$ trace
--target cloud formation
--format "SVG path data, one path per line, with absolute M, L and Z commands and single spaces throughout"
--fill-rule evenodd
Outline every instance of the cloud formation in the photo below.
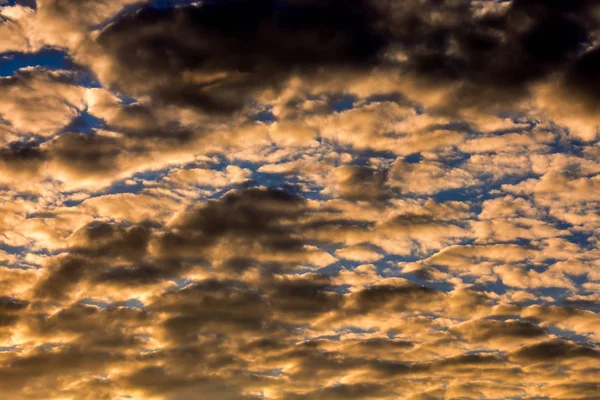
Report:
M 0 380 L 3 398 L 67 400 L 312 399 L 432 400 L 451 399 L 597 399 L 600 388 L 600 242 L 599 31 L 600 8 L 595 1 L 487 0 L 310 0 L 132 1 L 21 0 L 0 2 Z

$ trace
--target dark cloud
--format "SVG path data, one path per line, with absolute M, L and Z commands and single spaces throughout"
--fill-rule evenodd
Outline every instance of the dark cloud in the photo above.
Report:
M 73 233 L 69 239 L 68 253 L 55 259 L 48 269 L 45 278 L 38 283 L 36 291 L 42 297 L 63 298 L 81 281 L 128 286 L 149 284 L 176 277 L 190 269 L 192 265 L 203 267 L 211 259 L 213 252 L 228 248 L 228 254 L 222 254 L 224 271 L 233 268 L 262 270 L 267 276 L 283 269 L 293 267 L 296 262 L 308 261 L 310 252 L 304 248 L 304 241 L 296 234 L 299 218 L 307 215 L 308 209 L 304 200 L 281 191 L 253 189 L 229 193 L 218 201 L 212 201 L 200 207 L 194 207 L 181 215 L 170 228 L 153 229 L 142 225 L 128 226 L 112 222 L 92 222 Z M 301 293 L 303 288 L 310 291 L 313 283 L 315 292 L 307 295 L 306 299 L 300 298 L 297 307 L 306 307 L 311 310 L 322 305 L 319 298 L 314 299 L 314 306 L 301 303 L 326 287 L 318 279 L 313 282 L 305 281 L 272 281 L 274 292 L 290 291 L 289 304 L 280 307 L 293 307 L 295 293 Z M 275 261 L 262 262 L 263 258 L 275 257 Z
M 491 320 L 479 320 L 468 323 L 460 331 L 469 338 L 470 341 L 479 342 L 483 342 L 495 340 L 514 340 L 534 338 L 546 335 L 546 330 L 536 325 L 526 321 L 514 320 L 503 321 Z
M 557 72 L 561 74 L 570 69 L 573 81 L 587 79 L 585 71 L 593 69 L 593 53 L 581 56 L 597 25 L 591 16 L 594 2 L 578 2 L 577 6 L 563 6 L 541 1 L 515 1 L 501 11 L 476 14 L 477 7 L 467 2 L 437 1 L 384 2 L 363 0 L 346 2 L 331 0 L 321 2 L 261 1 L 212 2 L 196 7 L 162 10 L 148 8 L 122 18 L 102 32 L 98 41 L 122 67 L 119 81 L 112 82 L 134 93 L 152 93 L 154 101 L 196 107 L 211 113 L 233 112 L 251 101 L 253 94 L 266 88 L 275 88 L 292 75 L 313 75 L 324 68 L 351 70 L 385 66 L 411 72 L 429 81 L 441 83 L 461 83 L 459 102 L 471 106 L 485 99 L 489 89 L 497 91 L 492 102 L 527 94 L 527 84 Z M 395 51 L 402 51 L 405 59 L 398 66 L 384 57 Z M 200 79 L 185 82 L 184 73 L 196 74 Z M 581 84 L 582 90 L 596 90 Z
M 93 268 L 94 264 L 89 262 L 87 259 L 75 256 L 67 256 L 57 260 L 53 265 L 49 266 L 46 278 L 39 282 L 36 286 L 35 291 L 36 295 L 42 298 L 60 299 L 66 297 L 69 293 L 84 276 L 87 268 Z
M 404 286 L 379 285 L 366 288 L 352 295 L 352 309 L 360 313 L 366 313 L 380 309 L 386 309 L 394 311 L 400 311 L 408 309 L 412 307 L 422 305 L 423 303 L 436 302 L 443 300 L 444 296 L 442 293 L 432 289 L 410 283 Z
M 177 220 L 171 230 L 160 237 L 157 244 L 161 257 L 186 256 L 193 258 L 202 257 L 211 247 L 224 240 L 231 244 L 237 243 L 240 250 L 246 246 L 257 245 L 255 258 L 260 260 L 261 252 L 303 253 L 303 242 L 294 234 L 298 219 L 308 212 L 304 200 L 298 197 L 276 190 L 249 189 L 228 194 L 218 201 L 214 201 L 188 211 Z M 252 256 L 252 254 L 236 253 L 234 249 L 228 258 L 238 258 L 242 256 Z
M 122 286 L 132 286 L 152 284 L 178 275 L 186 268 L 181 262 L 176 261 L 157 263 L 147 257 L 147 247 L 152 233 L 147 228 L 142 226 L 125 227 L 117 224 L 95 222 L 83 227 L 71 237 L 71 245 L 68 253 L 58 257 L 48 266 L 45 277 L 38 282 L 35 293 L 42 298 L 61 299 L 68 297 L 70 292 L 81 282 Z
M 592 100 L 594 105 L 597 105 L 600 100 L 600 86 L 598 83 L 600 80 L 599 69 L 600 71 L 600 48 L 596 47 L 587 51 L 574 63 L 568 69 L 566 77 L 566 82 L 568 86 Z
M 48 145 L 47 152 L 51 154 L 54 160 L 67 171 L 74 175 L 102 175 L 107 171 L 113 169 L 118 159 L 124 152 L 123 143 L 118 138 L 96 135 L 86 135 L 78 133 L 70 132 L 61 135 Z
M 126 260 L 135 261 L 141 260 L 146 254 L 148 244 L 151 236 L 151 232 L 148 228 L 141 226 L 126 227 L 114 224 L 99 222 L 93 222 L 76 231 L 70 238 L 72 244 L 70 248 L 71 253 L 86 255 L 90 257 L 114 257 Z
M 14 142 L 0 151 L 0 161 L 6 169 L 15 173 L 19 171 L 26 171 L 32 174 L 38 170 L 47 156 L 39 149 L 39 145 L 19 142 Z
M 149 366 L 134 372 L 123 380 L 126 386 L 142 389 L 145 393 L 154 395 L 159 394 L 173 400 L 182 400 L 200 394 L 225 400 L 254 399 L 257 397 L 246 396 L 242 395 L 241 388 L 236 388 L 236 385 L 224 379 L 215 377 L 210 375 L 199 375 L 181 374 L 176 371 L 171 371 L 168 367 L 158 366 Z
M 189 269 L 186 265 L 179 261 L 175 260 L 174 261 L 152 262 L 153 261 L 139 262 L 123 266 L 118 266 L 107 268 L 103 268 L 90 274 L 89 279 L 94 283 L 105 284 L 125 287 L 129 286 L 134 287 L 141 285 L 152 285 L 167 279 L 174 278 Z
M 305 320 L 309 321 L 319 315 L 328 311 L 338 308 L 342 303 L 342 295 L 333 291 L 334 287 L 331 277 L 325 275 L 311 274 L 306 274 L 299 277 L 284 278 L 268 284 L 268 294 L 271 304 L 276 311 L 282 313 L 284 319 L 298 320 L 300 321 Z
M 461 94 L 466 97 L 459 101 L 465 102 L 486 100 L 496 102 L 507 96 L 524 95 L 528 84 L 555 72 L 561 73 L 577 60 L 596 25 L 588 16 L 594 6 L 592 2 L 582 2 L 575 6 L 557 6 L 555 2 L 531 1 L 513 1 L 504 11 L 487 13 L 476 18 L 472 5 L 466 2 L 429 1 L 425 3 L 409 2 L 409 7 L 400 7 L 394 16 L 394 40 L 407 54 L 407 65 L 410 70 L 427 79 L 444 82 L 463 82 Z M 486 99 L 487 92 L 476 93 L 486 88 L 499 91 L 493 98 Z M 444 22 L 436 23 L 435 15 L 446 15 Z
M 169 334 L 179 339 L 189 340 L 195 337 L 201 332 L 238 332 L 242 330 L 258 330 L 268 328 L 271 311 L 266 300 L 260 292 L 240 282 L 208 280 L 197 283 L 178 291 L 165 293 L 158 298 L 150 305 L 150 309 L 159 312 L 168 313 L 169 317 L 164 321 L 164 326 Z
M 341 180 L 339 184 L 340 188 L 340 196 L 355 201 L 364 201 L 381 202 L 387 200 L 392 197 L 393 193 L 387 185 L 388 172 L 385 170 L 380 170 L 367 166 L 349 166 L 342 169 L 341 174 Z
M 128 152 L 123 141 L 113 137 L 100 136 L 95 134 L 88 135 L 72 132 L 66 132 L 52 140 L 42 144 L 34 142 L 14 142 L 0 154 L 0 164 L 17 175 L 22 174 L 28 174 L 32 176 L 38 173 L 43 176 L 49 166 L 55 171 L 59 171 L 73 178 L 73 182 L 94 178 L 102 178 L 106 171 L 116 170 L 118 164 Z
M 33 333 L 47 338 L 56 337 L 66 334 L 72 334 L 78 337 L 72 342 L 83 346 L 87 349 L 99 348 L 110 349 L 128 349 L 142 346 L 146 342 L 141 336 L 134 333 L 135 328 L 150 322 L 149 314 L 142 310 L 115 305 L 102 309 L 96 306 L 78 303 L 64 308 L 52 315 L 42 314 L 34 315 L 27 319 L 27 324 Z
M 10 297 L 0 297 L 0 333 L 2 328 L 12 326 L 16 324 L 20 317 L 20 312 L 25 309 L 29 306 L 28 302 L 17 299 Z
M 2 372 L 0 380 L 6 393 L 17 393 L 34 377 L 41 377 L 36 381 L 42 385 L 50 384 L 48 390 L 53 390 L 52 381 L 58 382 L 61 376 L 68 374 L 73 377 L 84 377 L 91 373 L 100 373 L 105 366 L 125 359 L 121 354 L 113 352 L 87 349 L 80 346 L 73 345 L 47 348 L 38 348 L 23 356 L 16 356 L 3 359 L 0 368 Z
M 134 72 L 125 80 L 114 83 L 139 94 L 149 89 L 156 101 L 195 107 L 214 113 L 228 112 L 238 109 L 250 100 L 248 96 L 267 87 L 275 88 L 292 74 L 316 73 L 321 67 L 352 68 L 373 64 L 379 51 L 383 48 L 384 39 L 375 26 L 378 21 L 376 9 L 366 1 L 345 2 L 336 0 L 316 2 L 228 1 L 206 4 L 201 7 L 186 7 L 178 9 L 161 10 L 146 8 L 130 16 L 126 16 L 104 30 L 99 38 L 99 43 L 113 55 L 123 69 Z M 201 74 L 201 82 L 186 82 L 181 75 L 188 71 Z
M 392 393 L 385 386 L 374 383 L 358 383 L 356 384 L 341 384 L 325 388 L 303 395 L 292 395 L 288 397 L 290 400 L 311 399 L 323 400 L 352 399 L 359 399 L 380 398 Z
M 413 347 L 413 343 L 407 341 L 399 340 L 395 340 L 384 338 L 375 338 L 355 342 L 355 345 L 363 350 L 369 352 L 383 350 L 381 351 L 387 352 L 405 349 Z
M 579 345 L 573 342 L 566 341 L 561 339 L 554 339 L 523 347 L 510 354 L 511 359 L 518 360 L 525 363 L 530 363 L 559 362 L 571 359 L 583 358 L 600 359 L 600 352 L 595 348 Z

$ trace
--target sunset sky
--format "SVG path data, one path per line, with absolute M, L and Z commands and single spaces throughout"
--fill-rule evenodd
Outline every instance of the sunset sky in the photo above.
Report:
M 0 0 L 0 400 L 471 400 L 600 400 L 600 0 Z

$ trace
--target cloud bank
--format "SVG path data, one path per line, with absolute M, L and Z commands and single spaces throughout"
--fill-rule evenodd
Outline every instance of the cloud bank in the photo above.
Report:
M 600 391 L 600 142 L 599 128 L 600 9 L 596 1 L 486 0 L 242 0 L 168 1 L 22 0 L 0 2 L 0 305 L 0 381 L 4 398 L 64 400 L 315 399 L 431 400 L 464 399 L 596 400 Z

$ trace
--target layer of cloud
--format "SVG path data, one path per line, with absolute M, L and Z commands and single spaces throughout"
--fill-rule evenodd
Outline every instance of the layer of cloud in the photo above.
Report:
M 93 400 L 186 400 L 194 398 L 295 400 L 300 399 L 595 399 L 599 390 L 600 272 L 600 181 L 598 43 L 600 9 L 594 1 L 309 0 L 135 1 L 22 0 L 0 3 L 0 382 L 6 399 Z

